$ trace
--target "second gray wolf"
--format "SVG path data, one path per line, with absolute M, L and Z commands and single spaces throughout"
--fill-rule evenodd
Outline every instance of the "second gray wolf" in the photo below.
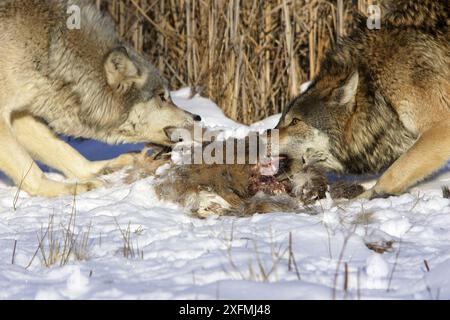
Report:
M 350 35 L 341 39 L 335 47 L 328 51 L 321 64 L 319 73 L 313 80 L 308 90 L 287 106 L 277 127 L 280 131 L 280 152 L 297 159 L 302 159 L 307 163 L 315 163 L 326 170 L 344 174 L 383 173 L 374 187 L 360 197 L 367 198 L 401 194 L 445 165 L 450 158 L 450 64 L 449 1 L 421 0 L 383 1 L 380 30 L 367 28 L 366 17 L 357 17 L 357 26 Z
M 190 128 L 199 117 L 177 108 L 171 101 L 167 82 L 147 60 L 130 46 L 120 40 L 111 18 L 103 14 L 89 0 L 0 0 L 0 170 L 5 172 L 23 190 L 32 195 L 48 196 L 71 195 L 89 190 L 102 183 L 95 176 L 107 167 L 119 167 L 132 162 L 132 156 L 126 155 L 110 161 L 91 162 L 82 157 L 78 152 L 57 138 L 56 133 L 104 141 L 110 144 L 149 142 L 161 145 L 171 145 L 167 132 L 172 128 Z M 39 160 L 63 173 L 67 177 L 77 179 L 78 183 L 71 184 L 48 180 L 33 160 Z M 68 28 L 68 9 L 72 6 L 79 8 L 80 29 Z

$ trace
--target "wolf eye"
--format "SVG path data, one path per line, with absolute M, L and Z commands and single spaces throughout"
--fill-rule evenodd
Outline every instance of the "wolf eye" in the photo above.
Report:
M 294 118 L 291 123 L 291 126 L 294 126 L 300 123 L 300 119 L 296 118 Z

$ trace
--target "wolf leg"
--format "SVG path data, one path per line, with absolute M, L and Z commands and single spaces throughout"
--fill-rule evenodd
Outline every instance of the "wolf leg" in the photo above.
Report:
M 32 158 L 20 144 L 14 135 L 9 124 L 4 121 L 0 121 L 0 169 L 10 177 L 15 183 L 18 186 L 29 194 L 35 196 L 40 196 L 55 197 L 61 195 L 72 195 L 88 191 L 94 189 L 97 185 L 94 183 L 68 184 L 47 179 L 44 174 L 34 162 Z
M 379 196 L 394 195 L 401 194 L 416 183 L 422 180 L 445 165 L 450 158 L 450 120 L 445 120 L 422 134 L 418 141 L 388 169 L 381 177 L 375 186 L 370 190 L 361 195 L 360 198 L 371 198 Z
M 67 177 L 80 179 L 81 181 L 91 179 L 101 172 L 106 167 L 115 169 L 133 162 L 132 155 L 124 155 L 112 160 L 91 162 L 85 158 L 77 151 L 68 144 L 60 139 L 43 123 L 32 116 L 27 114 L 23 114 L 14 117 L 13 122 L 13 129 L 20 144 L 25 147 L 32 157 L 46 164 L 51 167 L 61 171 Z

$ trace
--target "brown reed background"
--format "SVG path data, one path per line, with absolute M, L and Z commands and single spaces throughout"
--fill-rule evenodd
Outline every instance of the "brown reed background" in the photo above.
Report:
M 138 51 L 145 53 L 169 80 L 173 89 L 190 86 L 193 94 L 200 93 L 216 102 L 231 119 L 248 124 L 282 111 L 283 106 L 298 94 L 300 85 L 310 79 L 317 73 L 320 60 L 327 48 L 333 44 L 340 35 L 344 35 L 351 26 L 353 9 L 365 12 L 373 0 L 93 0 L 101 10 L 108 11 L 116 22 L 120 35 L 131 42 Z

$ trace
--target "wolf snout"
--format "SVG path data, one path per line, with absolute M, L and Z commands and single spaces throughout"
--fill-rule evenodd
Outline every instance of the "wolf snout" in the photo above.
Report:
M 187 127 L 194 124 L 202 121 L 202 117 L 200 115 L 191 113 L 187 111 L 184 111 L 185 124 L 182 126 Z
M 199 125 L 202 120 L 202 117 L 199 115 L 191 113 L 187 111 L 184 111 L 183 120 L 172 125 L 174 127 L 190 129 L 192 130 L 194 126 Z

